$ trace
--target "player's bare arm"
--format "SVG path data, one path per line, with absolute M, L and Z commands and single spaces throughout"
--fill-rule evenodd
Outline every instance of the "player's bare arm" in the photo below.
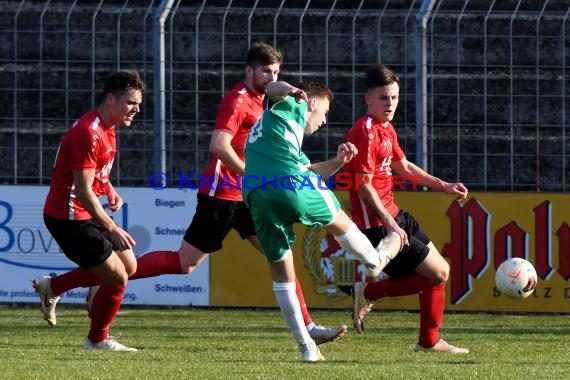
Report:
M 292 96 L 296 98 L 298 104 L 304 101 L 308 101 L 308 97 L 304 91 L 286 82 L 282 81 L 276 81 L 268 84 L 266 88 L 266 94 L 274 101 L 284 100 L 288 96 Z
M 362 184 L 359 184 L 357 191 L 360 198 L 369 210 L 373 213 L 375 217 L 379 219 L 385 227 L 388 232 L 394 232 L 398 234 L 402 241 L 402 245 L 409 245 L 408 237 L 404 230 L 399 226 L 395 220 L 385 208 L 377 192 L 372 185 L 372 174 L 358 172 L 355 177 L 364 179 Z
M 92 189 L 92 185 L 95 178 L 95 169 L 86 169 L 88 170 L 73 171 L 76 194 L 84 207 L 94 219 L 106 229 L 110 233 L 109 237 L 116 249 L 121 250 L 131 249 L 135 244 L 135 240 L 125 231 L 116 224 L 107 214 L 104 210 L 98 198 Z
M 418 185 L 445 192 L 445 193 L 456 196 L 458 200 L 466 199 L 469 190 L 461 183 L 450 183 L 442 180 L 428 173 L 413 163 L 408 161 L 405 157 L 399 161 L 393 161 L 391 165 L 392 170 L 401 176 L 408 176 L 411 178 L 417 178 L 416 182 Z
M 234 136 L 226 132 L 219 130 L 214 130 L 209 147 L 209 151 L 216 156 L 229 168 L 233 171 L 241 175 L 243 175 L 245 164 L 239 157 L 232 146 L 231 143 Z
M 337 172 L 342 166 L 350 161 L 358 152 L 357 148 L 352 143 L 348 142 L 346 143 L 341 143 L 338 148 L 336 157 L 332 159 L 325 161 L 309 165 L 308 169 L 318 174 L 323 178 L 327 178 Z

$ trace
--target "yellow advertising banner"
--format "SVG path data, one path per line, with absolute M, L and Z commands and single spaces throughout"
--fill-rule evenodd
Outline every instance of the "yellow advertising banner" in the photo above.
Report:
M 570 312 L 570 195 L 539 193 L 472 193 L 466 201 L 458 202 L 445 194 L 434 192 L 397 192 L 396 199 L 400 208 L 412 213 L 440 252 L 450 263 L 451 271 L 446 290 L 446 309 L 460 311 L 516 311 L 539 312 Z M 351 255 L 340 248 L 334 239 L 321 229 L 296 225 L 297 240 L 293 248 L 297 275 L 302 285 L 308 307 L 333 308 L 351 308 L 351 298 L 340 289 L 360 278 L 360 272 Z M 264 257 L 234 232 L 225 240 L 223 250 L 210 256 L 210 306 L 276 307 L 268 267 Z M 538 276 L 538 287 L 529 298 L 518 300 L 508 299 L 496 289 L 494 279 L 496 268 L 509 257 L 523 257 L 535 266 Z M 405 309 L 416 310 L 418 306 L 417 295 L 385 299 L 377 306 L 384 309 Z M 348 192 L 336 192 L 344 208 L 349 209 Z

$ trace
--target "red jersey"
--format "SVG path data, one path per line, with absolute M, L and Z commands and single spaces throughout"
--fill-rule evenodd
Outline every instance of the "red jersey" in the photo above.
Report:
M 242 81 L 226 94 L 220 103 L 215 124 L 215 129 L 231 134 L 232 138 L 231 145 L 241 160 L 246 161 L 244 152 L 246 140 L 250 130 L 260 117 L 263 111 L 263 99 L 249 91 Z M 233 201 L 242 201 L 241 180 L 236 173 L 228 168 L 217 156 L 213 155 L 201 179 L 200 192 L 217 198 Z
M 80 171 L 86 169 L 95 169 L 95 177 L 92 188 L 97 197 L 106 193 L 106 185 L 109 181 L 109 177 L 117 149 L 116 142 L 115 128 L 110 128 L 104 125 L 95 109 L 86 113 L 67 130 L 62 139 L 57 154 L 49 190 L 44 209 L 44 213 L 53 217 L 72 220 L 83 220 L 93 218 L 76 197 L 74 180 L 72 171 Z
M 345 166 L 345 170 L 354 178 L 356 173 L 372 174 L 372 185 L 377 192 L 385 209 L 395 218 L 400 208 L 394 203 L 393 180 L 391 170 L 391 161 L 400 161 L 406 156 L 398 144 L 396 131 L 392 125 L 383 126 L 370 116 L 366 115 L 357 120 L 353 127 L 346 136 L 346 141 L 354 144 L 358 150 L 358 154 Z M 382 226 L 382 222 L 376 218 L 366 207 L 356 191 L 356 181 L 350 189 L 350 197 L 352 209 L 351 214 L 356 225 L 361 229 L 365 229 Z

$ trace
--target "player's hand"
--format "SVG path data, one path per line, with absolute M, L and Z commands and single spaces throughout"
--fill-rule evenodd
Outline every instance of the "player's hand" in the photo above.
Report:
M 455 195 L 457 200 L 465 200 L 468 194 L 468 189 L 461 183 L 446 183 L 444 189 L 446 193 L 451 195 Z
M 337 157 L 343 165 L 351 161 L 358 152 L 358 150 L 354 144 L 350 142 L 345 142 L 347 143 L 342 143 L 338 146 L 337 153 Z
M 123 204 L 123 200 L 121 196 L 116 192 L 114 190 L 107 194 L 108 206 L 110 211 L 114 212 L 118 211 L 122 206 Z
M 111 230 L 107 231 L 107 237 L 112 241 L 114 250 L 119 251 L 123 251 L 128 249 L 132 249 L 136 244 L 134 239 L 128 232 L 117 226 Z
M 400 236 L 401 242 L 401 246 L 399 251 L 401 251 L 403 247 L 409 245 L 409 242 L 408 237 L 405 231 L 394 221 L 395 222 L 385 225 L 385 228 L 387 232 L 387 233 L 394 232 Z
M 306 93 L 302 90 L 298 88 L 294 87 L 286 94 L 295 98 L 297 103 L 301 103 L 304 101 L 308 101 L 308 97 Z

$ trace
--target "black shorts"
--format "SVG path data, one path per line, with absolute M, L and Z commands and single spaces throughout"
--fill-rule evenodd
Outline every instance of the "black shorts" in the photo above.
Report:
M 405 247 L 383 270 L 386 274 L 392 278 L 400 278 L 413 273 L 415 269 L 420 263 L 424 261 L 429 251 L 427 245 L 431 241 L 421 228 L 418 222 L 414 219 L 412 215 L 404 211 L 400 210 L 395 220 L 398 224 L 407 234 L 410 245 Z M 386 231 L 384 227 L 379 227 L 362 230 L 363 234 L 367 236 L 373 246 L 377 246 L 382 238 L 386 235 Z
M 54 218 L 44 214 L 44 222 L 47 228 L 59 246 L 67 257 L 82 268 L 90 268 L 98 265 L 106 261 L 113 251 L 113 247 L 112 242 L 106 237 L 106 229 L 97 223 L 92 219 L 79 221 Z
M 184 236 L 184 240 L 204 252 L 209 253 L 217 251 L 222 248 L 222 242 L 231 230 L 234 229 L 239 233 L 241 238 L 245 239 L 256 234 L 254 225 L 250 211 L 243 201 L 232 201 L 220 199 L 199 193 L 197 195 L 197 207 L 193 218 Z

